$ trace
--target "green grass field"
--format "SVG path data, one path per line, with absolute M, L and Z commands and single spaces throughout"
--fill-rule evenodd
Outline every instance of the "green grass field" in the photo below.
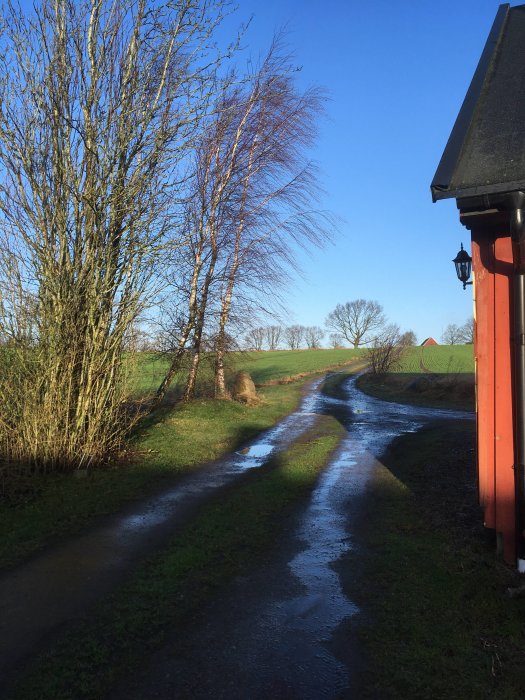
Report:
M 321 349 L 319 350 L 286 350 L 238 353 L 229 354 L 226 361 L 227 373 L 229 379 L 240 370 L 248 371 L 255 383 L 260 385 L 269 382 L 275 382 L 300 375 L 306 375 L 338 367 L 364 354 L 363 349 Z M 155 391 L 158 387 L 169 364 L 168 357 L 151 353 L 140 353 L 130 361 L 131 375 L 131 385 L 135 393 L 143 394 Z M 212 358 L 203 355 L 200 377 L 201 392 L 204 393 L 212 383 L 211 364 Z M 172 389 L 176 394 L 180 388 L 180 383 L 174 382 Z M 184 382 L 184 373 L 179 382 Z
M 455 345 L 451 346 L 440 345 L 423 347 L 419 346 L 409 349 L 399 366 L 391 371 L 398 373 L 407 373 L 411 374 L 427 372 L 445 374 L 470 373 L 474 372 L 474 356 L 473 345 Z
M 378 376 L 368 373 L 359 378 L 358 383 L 359 388 L 367 393 L 384 400 L 418 405 L 471 411 L 475 409 L 474 367 L 473 345 L 413 347 L 408 350 L 399 364 L 386 374 Z
M 70 474 L 55 474 L 46 476 L 21 478 L 13 483 L 0 500 L 0 567 L 12 564 L 43 546 L 49 538 L 79 531 L 95 516 L 113 512 L 126 500 L 138 498 L 165 479 L 171 479 L 198 468 L 202 464 L 235 449 L 295 409 L 301 397 L 302 381 L 280 384 L 279 380 L 294 376 L 320 372 L 349 361 L 357 355 L 353 350 L 309 351 L 243 354 L 238 356 L 239 368 L 247 368 L 259 384 L 264 380 L 274 384 L 258 389 L 262 404 L 250 407 L 234 401 L 220 401 L 202 397 L 188 404 L 179 403 L 160 408 L 145 420 L 133 437 L 121 462 L 104 469 L 94 469 L 82 480 Z M 129 360 L 135 376 L 135 390 L 145 392 L 155 388 L 162 377 L 166 362 L 164 358 L 143 354 Z
M 248 371 L 256 384 L 275 383 L 291 377 L 297 377 L 340 367 L 353 359 L 365 358 L 367 349 L 345 349 L 296 350 L 284 350 L 243 353 L 231 353 L 227 359 L 227 372 L 230 380 L 237 371 L 242 370 Z M 392 372 L 413 374 L 426 372 L 447 374 L 470 373 L 474 371 L 473 345 L 459 345 L 449 346 L 441 345 L 425 347 L 417 346 L 409 349 L 402 362 Z M 145 394 L 155 391 L 159 385 L 170 362 L 166 356 L 150 353 L 138 353 L 130 363 L 132 389 L 134 393 Z M 200 385 L 202 396 L 212 385 L 211 358 L 204 356 L 202 361 Z M 184 371 L 179 382 L 175 381 L 172 386 L 173 393 L 178 393 L 184 380 Z

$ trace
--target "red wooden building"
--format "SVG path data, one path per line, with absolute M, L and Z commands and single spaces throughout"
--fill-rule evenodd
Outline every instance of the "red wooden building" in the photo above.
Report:
M 432 346 L 436 346 L 439 344 L 431 337 L 429 337 L 425 339 L 421 344 L 422 347 Z
M 431 186 L 433 200 L 456 197 L 461 222 L 471 233 L 475 334 L 479 494 L 486 526 L 495 529 L 505 559 L 525 572 L 525 5 L 511 7 L 507 4 L 500 6 L 484 50 Z

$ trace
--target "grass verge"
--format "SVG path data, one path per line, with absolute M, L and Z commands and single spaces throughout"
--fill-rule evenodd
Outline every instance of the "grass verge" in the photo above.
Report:
M 268 387 L 259 392 L 264 402 L 257 407 L 248 407 L 237 402 L 202 400 L 161 409 L 151 416 L 134 438 L 127 461 L 112 468 L 91 471 L 83 478 L 68 474 L 57 474 L 40 477 L 33 476 L 19 481 L 10 491 L 10 498 L 0 501 L 0 567 L 11 566 L 58 536 L 78 532 L 95 517 L 116 511 L 123 502 L 142 497 L 148 492 L 239 446 L 295 409 L 301 398 L 302 384 Z
M 452 345 L 418 346 L 408 348 L 401 361 L 394 371 L 401 373 L 426 373 L 451 374 L 474 373 L 474 349 L 472 344 L 467 345 Z
M 314 428 L 305 436 L 265 466 L 261 472 L 247 474 L 242 484 L 207 507 L 177 538 L 168 549 L 154 557 L 137 572 L 128 584 L 114 594 L 75 629 L 66 634 L 55 646 L 40 657 L 12 693 L 12 697 L 27 700 L 102 698 L 120 675 L 134 667 L 145 655 L 161 645 L 166 633 L 179 625 L 218 588 L 253 565 L 262 554 L 270 550 L 287 524 L 286 515 L 313 487 L 319 475 L 342 436 L 343 430 L 336 420 L 330 417 L 320 417 Z
M 507 587 L 519 586 L 520 576 L 494 557 L 495 548 L 481 522 L 475 486 L 474 423 L 447 421 L 396 439 L 382 458 L 382 463 L 366 495 L 357 537 L 363 545 L 343 563 L 343 577 L 347 591 L 362 609 L 358 632 L 367 652 L 369 667 L 363 681 L 362 697 L 402 700 L 478 699 L 511 700 L 522 697 L 525 684 L 525 599 L 506 597 Z M 357 583 L 354 572 L 357 567 L 362 573 Z
M 474 375 L 469 373 L 457 374 L 443 374 L 431 373 L 407 374 L 397 373 L 375 376 L 367 372 L 358 378 L 357 385 L 362 391 L 383 400 L 430 407 L 472 411 L 475 409 L 475 392 Z

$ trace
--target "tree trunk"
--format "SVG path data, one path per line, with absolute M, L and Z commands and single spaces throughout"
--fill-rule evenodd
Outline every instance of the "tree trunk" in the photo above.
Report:
M 202 292 L 200 306 L 195 325 L 192 347 L 192 357 L 183 398 L 184 402 L 192 400 L 194 396 L 197 377 L 201 354 L 202 335 L 203 333 L 209 289 L 213 273 L 213 269 L 208 271 L 207 277 Z
M 194 398 L 195 388 L 201 354 L 200 349 L 200 337 L 199 340 L 195 340 L 193 350 L 191 365 L 188 374 L 187 381 L 183 397 L 184 402 L 192 400 Z
M 225 332 L 224 327 L 221 327 L 217 338 L 216 349 L 215 367 L 214 388 L 214 394 L 216 399 L 225 399 L 230 397 L 226 389 L 224 366 L 225 340 Z
M 224 367 L 224 359 L 226 340 L 226 326 L 229 318 L 229 314 L 231 306 L 235 281 L 239 265 L 240 235 L 243 229 L 242 224 L 238 230 L 232 265 L 230 270 L 227 288 L 222 301 L 216 345 L 215 374 L 214 382 L 215 386 L 215 398 L 224 399 L 228 397 L 225 384 Z

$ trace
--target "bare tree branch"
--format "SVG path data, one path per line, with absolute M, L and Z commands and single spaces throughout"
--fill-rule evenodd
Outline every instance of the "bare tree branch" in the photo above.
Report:
M 407 346 L 403 344 L 399 327 L 394 324 L 390 324 L 381 331 L 373 340 L 365 355 L 368 364 L 369 370 L 372 374 L 381 375 L 391 371 L 397 367 L 401 361 L 406 351 Z
M 307 346 L 310 349 L 317 349 L 321 347 L 321 342 L 324 336 L 324 330 L 318 326 L 312 326 L 310 327 L 305 327 L 304 331 L 304 335 Z

